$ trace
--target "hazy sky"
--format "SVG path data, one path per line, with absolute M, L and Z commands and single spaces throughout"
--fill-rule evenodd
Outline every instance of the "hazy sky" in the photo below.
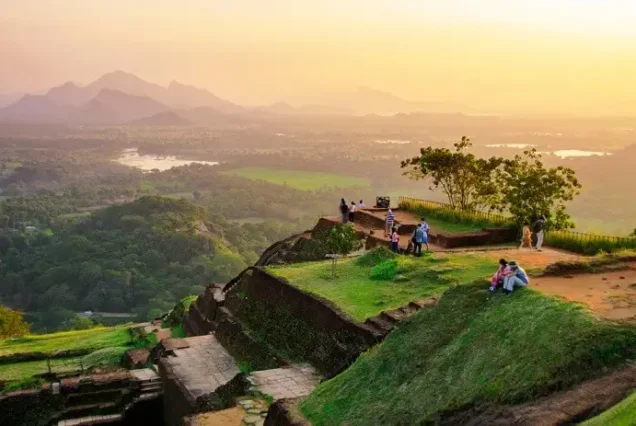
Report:
M 149 81 L 165 84 L 174 79 L 202 87 L 238 103 L 262 103 L 280 100 L 297 100 L 326 93 L 350 91 L 361 85 L 395 93 L 406 98 L 427 101 L 450 101 L 502 109 L 507 106 L 538 111 L 600 110 L 607 105 L 623 105 L 636 113 L 636 0 L 619 0 L 289 0 L 0 0 L 0 93 L 42 90 L 69 80 L 84 84 L 114 69 L 129 71 Z

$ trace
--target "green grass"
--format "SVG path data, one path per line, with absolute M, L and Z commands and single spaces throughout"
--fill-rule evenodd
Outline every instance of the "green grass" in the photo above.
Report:
M 429 224 L 433 231 L 438 230 L 442 230 L 448 232 L 454 233 L 458 233 L 479 231 L 484 227 L 478 224 L 462 222 L 455 223 L 433 217 L 429 216 L 425 216 L 428 224 Z
M 597 416 L 583 423 L 582 426 L 631 426 L 636 425 L 636 393 L 633 393 L 618 404 Z
M 120 365 L 124 354 L 130 347 L 121 346 L 119 347 L 111 347 L 100 349 L 87 355 L 82 358 L 82 365 L 84 369 L 88 369 L 96 367 L 113 366 Z
M 254 180 L 261 180 L 276 184 L 289 186 L 301 190 L 307 190 L 311 191 L 330 188 L 368 187 L 371 183 L 368 179 L 352 176 L 318 172 L 289 170 L 284 170 L 256 167 L 247 167 L 222 171 L 221 174 L 230 175 L 235 175 Z
M 434 308 L 423 310 L 395 329 L 385 341 L 364 354 L 345 372 L 322 384 L 301 404 L 301 409 L 314 426 L 343 424 L 372 426 L 379 425 L 433 424 L 440 414 L 486 404 L 511 404 L 524 402 L 553 391 L 563 389 L 623 364 L 636 355 L 636 327 L 603 322 L 593 317 L 579 305 L 565 302 L 528 289 L 515 292 L 512 296 L 497 296 L 489 300 L 482 284 L 453 286 Z
M 0 365 L 0 380 L 9 381 L 13 381 L 31 377 L 38 374 L 43 374 L 48 372 L 47 360 L 40 360 L 38 361 L 32 361 Z M 81 357 L 71 357 L 73 358 L 51 359 L 50 361 L 52 373 L 61 373 L 79 371 L 81 367 L 80 361 Z
M 273 274 L 286 278 L 292 284 L 301 289 L 325 298 L 333 302 L 344 312 L 357 321 L 362 321 L 385 310 L 401 307 L 411 301 L 440 294 L 454 284 L 465 283 L 489 276 L 496 270 L 496 263 L 488 257 L 477 254 L 459 254 L 451 256 L 432 255 L 419 258 L 399 256 L 393 274 L 377 277 L 372 277 L 376 262 L 365 262 L 365 258 L 357 259 L 346 259 L 338 262 L 336 279 L 331 277 L 331 261 L 296 264 L 268 268 Z M 396 280 L 395 273 L 399 274 Z
M 8 339 L 0 341 L 0 356 L 24 352 L 31 352 L 54 353 L 54 352 L 75 349 L 100 349 L 105 347 L 124 346 L 131 344 L 132 338 L 128 326 L 119 326 L 117 327 L 100 327 L 84 330 L 63 332 L 38 335 L 28 335 L 22 338 Z

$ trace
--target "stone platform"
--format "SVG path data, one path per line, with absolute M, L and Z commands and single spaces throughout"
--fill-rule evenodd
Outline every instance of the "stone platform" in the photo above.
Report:
M 232 404 L 235 396 L 243 395 L 248 388 L 249 384 L 231 356 L 212 334 L 182 339 L 168 339 L 167 344 L 172 348 L 166 356 L 160 359 L 159 365 L 164 384 L 164 405 L 165 417 L 167 424 L 178 424 L 184 416 L 197 413 L 222 409 Z
M 310 365 L 296 365 L 288 367 L 252 372 L 250 379 L 258 391 L 271 396 L 274 400 L 290 398 L 295 398 L 309 395 L 319 383 L 321 379 L 320 375 Z

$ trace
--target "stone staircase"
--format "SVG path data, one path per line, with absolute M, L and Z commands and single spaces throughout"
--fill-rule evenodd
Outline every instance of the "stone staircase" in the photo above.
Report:
M 391 310 L 382 312 L 378 315 L 367 319 L 364 324 L 372 328 L 380 335 L 384 337 L 390 333 L 395 326 L 397 324 L 403 321 L 423 308 L 429 308 L 434 306 L 437 302 L 437 298 L 429 298 L 411 302 L 404 306 Z
M 141 401 L 159 398 L 162 393 L 162 382 L 158 374 L 153 369 L 141 369 L 129 371 L 134 384 L 132 389 L 107 389 L 100 391 L 94 391 L 89 394 L 78 394 L 69 396 L 66 409 L 62 416 L 57 422 L 57 426 L 96 425 L 117 423 L 123 420 L 125 412 Z

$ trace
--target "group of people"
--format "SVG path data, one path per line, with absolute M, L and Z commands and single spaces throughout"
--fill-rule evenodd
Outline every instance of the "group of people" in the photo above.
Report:
M 412 251 L 415 256 L 421 256 L 422 252 L 422 246 L 425 245 L 427 251 L 429 250 L 428 241 L 428 235 L 430 227 L 425 218 L 421 218 L 421 222 L 416 227 L 411 236 L 409 244 L 410 249 L 412 246 Z M 391 209 L 389 209 L 386 216 L 385 229 L 385 236 L 390 237 L 390 247 L 392 251 L 397 252 L 399 251 L 399 244 L 400 236 L 396 226 L 394 226 L 395 218 L 394 214 Z M 410 251 L 408 248 L 406 252 Z
M 492 277 L 489 292 L 494 293 L 498 288 L 502 287 L 505 294 L 508 295 L 513 292 L 515 287 L 526 287 L 530 282 L 526 272 L 515 260 L 508 261 L 505 259 L 499 259 L 499 267 L 496 273 Z
M 356 210 L 367 208 L 366 207 L 362 199 L 357 204 L 352 200 L 349 206 L 344 198 L 342 198 L 339 207 L 339 211 L 341 215 L 342 223 L 354 222 L 355 214 Z
M 522 230 L 522 236 L 521 243 L 519 249 L 526 247 L 532 249 L 532 234 L 534 233 L 536 239 L 536 243 L 535 247 L 537 251 L 542 251 L 542 247 L 544 236 L 544 231 L 546 224 L 546 217 L 542 215 L 530 226 L 529 222 L 524 223 Z

